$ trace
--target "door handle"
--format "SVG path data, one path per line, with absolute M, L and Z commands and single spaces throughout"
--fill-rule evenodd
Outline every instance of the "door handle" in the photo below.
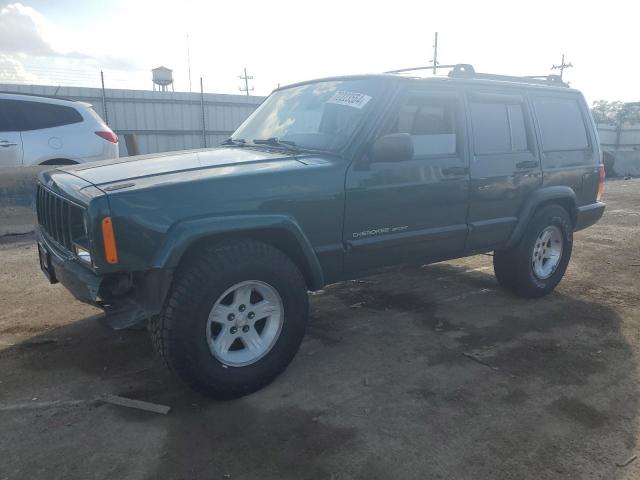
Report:
M 467 173 L 468 172 L 468 168 L 464 167 L 449 167 L 442 170 L 443 175 L 463 175 Z
M 17 146 L 17 143 L 12 143 L 5 140 L 1 141 L 0 142 L 0 147 L 6 147 L 13 146 Z
M 529 160 L 527 161 L 523 161 L 519 162 L 516 164 L 516 168 L 521 169 L 526 169 L 535 168 L 538 166 L 538 162 L 534 160 Z

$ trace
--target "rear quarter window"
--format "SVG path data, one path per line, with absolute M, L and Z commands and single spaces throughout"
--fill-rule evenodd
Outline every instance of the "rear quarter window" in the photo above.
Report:
M 82 122 L 83 118 L 77 110 L 68 106 L 29 101 L 13 100 L 7 100 L 8 106 L 14 113 L 15 123 L 18 131 L 27 131 L 58 127 Z
M 552 97 L 547 98 L 534 98 L 533 103 L 540 130 L 543 151 L 561 151 L 584 150 L 589 148 L 589 143 L 583 115 L 577 100 Z

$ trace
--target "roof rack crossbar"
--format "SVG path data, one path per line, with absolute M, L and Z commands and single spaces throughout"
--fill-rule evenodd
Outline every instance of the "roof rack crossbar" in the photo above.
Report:
M 438 69 L 450 69 L 462 71 L 469 73 L 475 72 L 473 66 L 469 64 L 453 64 L 449 65 L 437 65 L 435 68 Z M 388 71 L 383 73 L 393 74 L 402 73 L 413 71 L 424 70 L 433 70 L 434 66 L 433 65 L 429 66 L 414 67 L 401 69 Z
M 473 78 L 504 81 L 522 82 L 540 84 L 550 84 L 568 87 L 558 75 L 525 76 L 515 76 L 505 75 L 474 72 L 473 74 L 469 74 L 458 72 L 452 72 L 448 73 L 450 77 L 467 78 Z
M 471 64 L 461 64 L 443 65 L 437 65 L 435 69 L 450 69 L 448 76 L 454 78 L 472 78 L 507 81 L 546 84 L 551 84 L 568 87 L 568 84 L 564 83 L 559 75 L 553 75 L 515 76 L 483 73 L 477 72 Z M 393 70 L 384 73 L 395 74 L 423 70 L 433 70 L 434 66 L 423 66 Z

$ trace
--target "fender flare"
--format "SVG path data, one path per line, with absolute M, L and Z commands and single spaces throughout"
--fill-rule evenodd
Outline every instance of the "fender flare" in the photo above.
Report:
M 555 200 L 560 200 L 569 201 L 573 206 L 573 211 L 568 212 L 574 219 L 577 211 L 576 202 L 576 195 L 573 189 L 567 186 L 550 186 L 541 188 L 532 192 L 521 209 L 518 222 L 511 234 L 505 248 L 510 248 L 517 244 L 529 223 L 530 220 L 539 206 L 543 204 Z
M 153 260 L 152 268 L 168 269 L 176 267 L 189 247 L 199 240 L 210 236 L 234 234 L 248 234 L 252 232 L 269 230 L 282 231 L 293 236 L 301 251 L 309 274 L 309 289 L 314 290 L 321 289 L 324 284 L 324 276 L 322 268 L 310 242 L 296 221 L 287 215 L 270 214 L 264 215 L 257 214 L 253 215 L 245 215 L 210 217 L 203 217 L 185 220 L 174 224 L 167 233 L 165 239 Z

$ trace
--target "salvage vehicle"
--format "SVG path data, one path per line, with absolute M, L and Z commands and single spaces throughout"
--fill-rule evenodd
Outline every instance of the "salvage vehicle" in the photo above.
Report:
M 583 96 L 554 77 L 525 78 L 478 73 L 469 64 L 452 65 L 447 76 L 422 78 L 405 75 L 404 71 L 313 80 L 276 89 L 221 147 L 144 156 L 54 169 L 40 174 L 37 192 L 40 265 L 52 284 L 59 281 L 81 300 L 103 308 L 111 325 L 120 329 L 147 320 L 154 346 L 170 368 L 196 389 L 217 398 L 233 398 L 256 391 L 276 378 L 291 362 L 305 334 L 309 308 L 308 293 L 331 283 L 357 278 L 392 265 L 430 263 L 492 251 L 496 279 L 506 290 L 530 299 L 550 293 L 563 277 L 572 253 L 574 232 L 598 222 L 606 206 L 601 201 L 605 174 L 595 125 Z
M 112 131 L 88 103 L 60 98 L 37 95 L 0 92 L 0 166 L 69 165 L 100 160 L 117 159 L 119 155 L 117 135 Z

